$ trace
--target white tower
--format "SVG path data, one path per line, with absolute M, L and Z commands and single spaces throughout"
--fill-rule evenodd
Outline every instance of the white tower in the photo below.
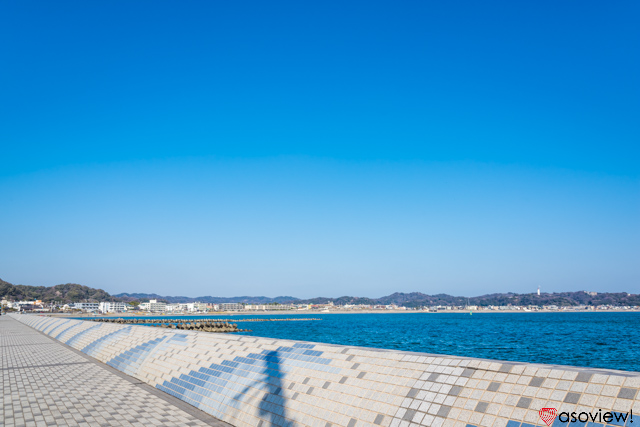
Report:
M 540 295 L 540 288 L 538 285 L 537 294 L 539 297 Z

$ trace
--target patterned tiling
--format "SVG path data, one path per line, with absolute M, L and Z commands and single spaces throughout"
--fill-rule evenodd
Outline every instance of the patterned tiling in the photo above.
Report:
M 547 427 L 539 417 L 538 409 L 552 407 L 559 412 L 587 412 L 608 411 L 640 413 L 640 373 L 598 370 L 507 362 L 279 340 L 188 331 L 174 331 L 140 326 L 94 323 L 85 321 L 37 316 L 17 316 L 19 320 L 111 366 L 184 401 L 218 418 L 237 426 L 304 425 L 319 427 L 342 426 L 425 427 Z
M 223 426 L 223 423 L 205 414 L 198 418 L 190 412 L 194 410 L 178 400 L 179 405 L 189 408 L 189 413 L 158 396 L 163 394 L 136 386 L 133 381 L 124 379 L 122 374 L 112 372 L 86 356 L 79 354 L 48 337 L 7 316 L 0 316 L 0 426 L 7 427 L 68 426 L 130 426 L 143 427 L 151 425 L 162 426 Z M 55 334 L 55 326 L 49 332 Z

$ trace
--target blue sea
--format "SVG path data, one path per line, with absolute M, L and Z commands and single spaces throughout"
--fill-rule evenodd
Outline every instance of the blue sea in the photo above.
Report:
M 619 313 L 594 312 L 596 313 L 481 313 L 468 314 L 446 313 L 322 314 L 314 313 L 258 316 L 200 316 L 188 318 L 205 318 L 226 319 L 237 324 L 240 328 L 253 330 L 240 334 L 272 338 L 299 340 L 337 344 L 502 360 L 636 371 L 640 371 L 640 312 Z M 316 321 L 265 322 L 242 322 L 243 319 L 260 317 L 275 318 L 321 318 Z

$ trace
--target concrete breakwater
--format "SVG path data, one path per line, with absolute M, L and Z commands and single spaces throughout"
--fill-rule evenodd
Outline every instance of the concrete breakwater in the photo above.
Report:
M 193 330 L 205 332 L 225 333 L 240 332 L 251 332 L 250 330 L 244 329 L 239 329 L 236 324 L 225 321 L 209 319 L 204 319 L 200 321 L 188 321 L 184 319 L 180 320 L 176 319 L 152 319 L 145 321 L 146 319 L 120 319 L 91 319 L 91 321 L 100 322 L 122 324 L 139 324 L 149 326 L 154 326 L 168 329 L 189 330 Z
M 164 318 L 151 319 L 143 318 L 96 318 L 82 319 L 91 321 L 102 322 L 135 324 L 162 323 L 182 323 L 190 321 L 203 322 L 217 322 L 228 323 L 228 319 L 193 318 L 183 317 L 185 318 L 172 318 L 174 319 Z M 235 321 L 246 322 L 266 322 L 289 321 L 312 321 L 323 320 L 319 318 L 251 318 L 249 319 L 238 319 Z
M 187 330 L 192 330 L 204 332 L 226 333 L 241 332 L 251 332 L 250 330 L 244 329 L 239 329 L 236 324 L 232 324 L 217 322 L 185 322 L 183 323 L 175 324 L 155 323 L 145 324 L 148 326 L 155 326 L 168 329 Z
M 248 319 L 237 319 L 237 321 L 248 322 L 273 322 L 288 321 L 286 322 L 293 321 L 319 321 L 324 319 L 318 318 L 250 318 Z
M 594 424 L 631 427 L 638 425 L 640 373 L 499 361 L 364 348 L 223 334 L 215 334 L 103 322 L 97 323 L 80 320 L 27 315 L 11 315 L 16 319 L 127 374 L 168 393 L 220 419 L 237 426 L 357 426 L 500 427 L 563 426 L 574 415 L 577 419 L 600 414 Z M 632 424 L 631 411 L 635 414 Z

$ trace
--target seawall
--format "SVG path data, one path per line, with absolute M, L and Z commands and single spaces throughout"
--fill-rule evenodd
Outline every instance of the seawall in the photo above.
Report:
M 593 427 L 610 426 L 640 427 L 640 372 L 631 372 L 509 362 L 343 346 L 306 342 L 166 329 L 30 315 L 11 315 L 17 320 L 108 365 L 178 398 L 224 421 L 237 426 L 344 426 L 510 427 L 546 426 L 539 414 L 541 408 L 555 408 L 558 413 L 589 413 L 596 416 L 612 411 L 614 420 L 596 420 Z M 565 423 L 556 416 L 552 427 L 577 427 L 586 423 Z M 632 412 L 634 416 L 623 420 L 614 418 Z

